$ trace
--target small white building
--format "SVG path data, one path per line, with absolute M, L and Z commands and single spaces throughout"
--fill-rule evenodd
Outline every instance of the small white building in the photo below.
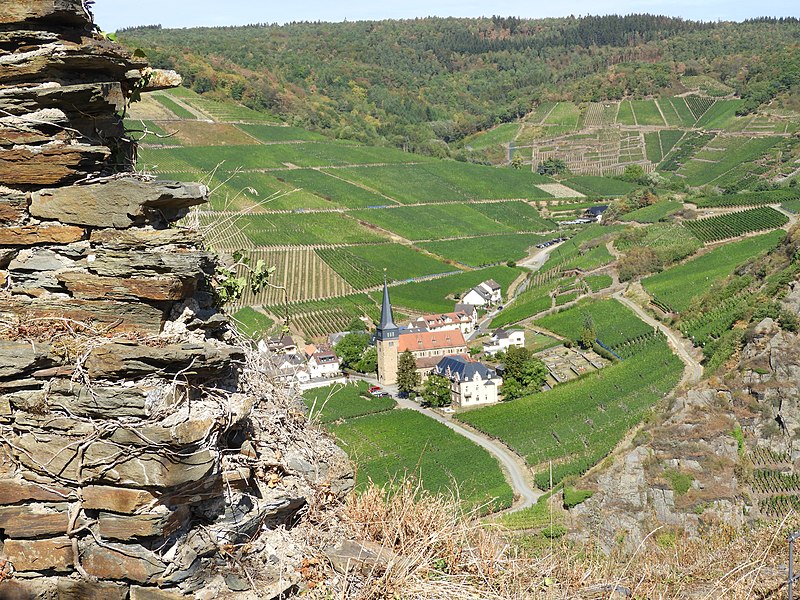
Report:
M 502 287 L 495 281 L 491 279 L 483 282 L 471 289 L 462 298 L 460 302 L 479 307 L 498 304 L 502 302 Z
M 262 352 L 269 352 L 274 354 L 289 355 L 297 354 L 297 346 L 292 337 L 288 335 L 279 336 L 271 337 L 266 340 L 262 339 L 258 341 L 258 349 Z
M 498 352 L 505 351 L 510 347 L 515 346 L 520 347 L 524 347 L 525 343 L 524 331 L 516 329 L 509 330 L 497 329 L 488 341 L 484 343 L 483 351 L 487 354 L 494 354 Z
M 338 357 L 333 351 L 318 351 L 310 356 L 308 362 L 308 368 L 311 379 L 324 378 L 330 378 L 337 377 L 340 373 L 340 362 Z
M 476 328 L 478 324 L 478 314 L 477 309 L 474 305 L 462 302 L 460 303 L 456 303 L 454 308 L 454 312 L 458 313 L 462 313 L 466 315 L 470 320 L 472 325 L 472 331 Z
M 432 372 L 447 378 L 450 382 L 450 388 L 452 405 L 460 408 L 496 403 L 499 399 L 499 390 L 502 384 L 502 380 L 495 371 L 480 363 L 461 355 L 443 357 Z

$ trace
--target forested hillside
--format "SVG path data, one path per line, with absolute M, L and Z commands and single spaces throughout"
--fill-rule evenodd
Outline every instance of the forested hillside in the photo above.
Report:
M 188 88 L 214 99 L 232 99 L 254 109 L 272 112 L 295 124 L 340 138 L 400 147 L 438 156 L 458 156 L 463 138 L 493 125 L 521 118 L 541 102 L 564 100 L 579 102 L 673 94 L 695 89 L 710 95 L 739 94 L 745 101 L 740 110 L 749 112 L 778 95 L 786 102 L 800 80 L 800 24 L 797 19 L 765 19 L 740 23 L 705 23 L 648 15 L 633 15 L 535 20 L 496 17 L 479 19 L 431 18 L 400 21 L 317 23 L 167 30 L 155 25 L 121 31 L 119 40 L 132 47 L 142 47 L 155 66 L 179 69 Z

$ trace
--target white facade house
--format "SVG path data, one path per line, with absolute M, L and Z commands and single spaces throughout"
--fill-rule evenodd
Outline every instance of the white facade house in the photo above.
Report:
M 513 346 L 524 347 L 525 343 L 524 331 L 516 329 L 511 330 L 497 329 L 488 341 L 484 343 L 483 351 L 487 354 L 494 354 L 498 352 L 504 351 Z
M 502 287 L 495 281 L 491 279 L 483 282 L 471 289 L 462 297 L 461 302 L 467 304 L 479 307 L 498 304 L 502 302 Z
M 334 352 L 328 351 L 316 352 L 309 357 L 308 364 L 308 368 L 311 379 L 337 377 L 340 373 L 340 362 L 338 357 Z
M 496 403 L 499 399 L 499 390 L 503 380 L 491 369 L 479 362 L 473 361 L 464 356 L 448 356 L 440 360 L 432 372 L 447 378 L 450 382 L 450 388 L 452 405 L 460 408 Z

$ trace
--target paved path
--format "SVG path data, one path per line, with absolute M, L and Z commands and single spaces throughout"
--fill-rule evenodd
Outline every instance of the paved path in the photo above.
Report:
M 485 449 L 499 461 L 508 481 L 514 492 L 515 502 L 511 509 L 502 512 L 512 512 L 532 506 L 543 493 L 533 488 L 529 480 L 529 473 L 521 457 L 511 451 L 501 443 L 491 439 L 479 432 L 467 428 L 453 421 L 449 415 L 445 416 L 437 412 L 421 406 L 417 403 L 409 399 L 396 399 L 398 407 L 413 410 L 439 422 Z M 396 397 L 397 390 L 395 385 L 385 386 L 381 387 Z M 362 377 L 371 383 L 377 384 L 375 379 Z
M 703 367 L 692 355 L 687 348 L 687 344 L 679 334 L 659 321 L 655 319 L 645 312 L 640 305 L 623 296 L 623 291 L 613 293 L 613 297 L 635 312 L 637 316 L 648 324 L 661 330 L 667 338 L 671 347 L 686 366 L 683 378 L 682 377 L 681 384 L 698 382 L 702 378 L 703 372 Z

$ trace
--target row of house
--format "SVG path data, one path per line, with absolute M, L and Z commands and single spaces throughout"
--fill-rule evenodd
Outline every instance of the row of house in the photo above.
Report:
M 270 374 L 275 381 L 291 388 L 298 388 L 302 390 L 329 385 L 338 381 L 343 382 L 340 360 L 334 351 L 328 347 L 318 347 L 311 344 L 305 345 L 301 350 L 290 335 L 282 335 L 259 341 L 258 346 L 260 351 L 267 354 L 269 363 Z

